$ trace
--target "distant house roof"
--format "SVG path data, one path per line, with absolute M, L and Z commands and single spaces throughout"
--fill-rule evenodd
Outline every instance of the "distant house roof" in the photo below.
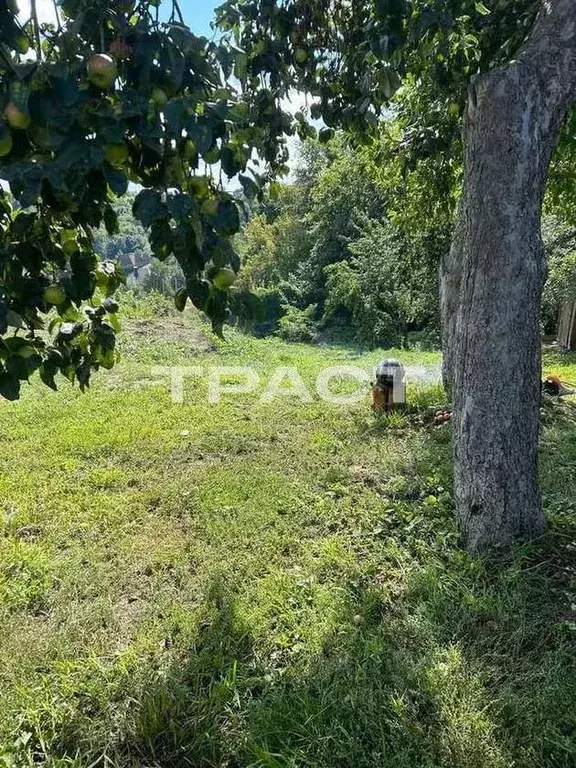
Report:
M 122 253 L 120 256 L 120 264 L 126 269 L 130 271 L 134 269 L 140 269 L 150 264 L 149 258 L 133 252 L 131 253 Z

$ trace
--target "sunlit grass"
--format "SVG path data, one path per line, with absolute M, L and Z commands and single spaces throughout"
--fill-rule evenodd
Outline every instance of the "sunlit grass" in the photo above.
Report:
M 451 497 L 449 427 L 424 427 L 415 416 L 445 402 L 438 387 L 410 386 L 410 412 L 374 419 L 368 397 L 348 406 L 322 402 L 315 393 L 316 376 L 325 366 L 351 364 L 369 371 L 383 354 L 399 356 L 407 364 L 438 364 L 438 354 L 413 352 L 365 351 L 338 346 L 313 347 L 228 334 L 226 342 L 206 341 L 196 319 L 187 317 L 146 326 L 128 322 L 121 363 L 112 373 L 99 375 L 85 396 L 64 383 L 56 395 L 33 383 L 18 404 L 0 404 L 0 617 L 0 766 L 239 766 L 505 768 L 575 766 L 574 574 L 576 495 L 576 407 L 551 405 L 543 411 L 542 482 L 551 531 L 539 541 L 479 560 L 460 551 Z M 262 381 L 256 393 L 225 395 L 219 404 L 207 405 L 207 378 L 186 381 L 184 404 L 172 404 L 166 380 L 152 375 L 153 365 L 254 366 Z M 296 366 L 311 395 L 311 403 L 287 396 L 263 404 L 260 397 L 276 366 Z M 550 354 L 545 365 L 576 380 L 575 358 Z

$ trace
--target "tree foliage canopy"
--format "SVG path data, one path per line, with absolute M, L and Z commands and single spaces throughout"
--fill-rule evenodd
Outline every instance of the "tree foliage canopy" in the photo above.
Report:
M 152 251 L 161 261 L 174 254 L 186 275 L 186 288 L 178 300 L 181 305 L 188 298 L 210 316 L 217 332 L 227 317 L 227 292 L 215 286 L 213 279 L 221 268 L 239 268 L 229 238 L 239 229 L 240 217 L 237 202 L 222 186 L 223 177 L 238 178 L 248 198 L 254 197 L 266 181 L 267 169 L 282 171 L 285 157 L 281 138 L 291 128 L 278 103 L 263 90 L 256 101 L 243 99 L 226 81 L 245 56 L 236 49 L 195 36 L 185 25 L 175 2 L 168 23 L 160 23 L 157 3 L 62 0 L 57 25 L 40 27 L 35 17 L 21 27 L 14 2 L 0 4 L 0 155 L 0 176 L 10 187 L 0 192 L 0 394 L 11 399 L 19 396 L 20 383 L 38 368 L 43 381 L 53 388 L 58 371 L 85 387 L 93 369 L 114 365 L 117 304 L 111 297 L 123 277 L 116 264 L 98 261 L 94 246 L 94 232 L 102 224 L 112 236 L 119 230 L 113 199 L 126 193 L 130 181 L 142 188 L 134 201 L 133 214 L 147 231 Z M 258 157 L 266 166 L 258 173 Z M 46 329 L 52 336 L 37 333 Z
M 264 84 L 276 99 L 298 90 L 309 94 L 309 113 L 324 124 L 319 137 L 330 138 L 334 129 L 342 128 L 362 141 L 379 138 L 382 130 L 389 136 L 384 156 L 397 164 L 397 197 L 403 201 L 406 188 L 414 193 L 409 201 L 415 203 L 418 196 L 430 205 L 414 205 L 416 224 L 425 212 L 429 221 L 454 214 L 461 174 L 461 129 L 469 88 L 475 77 L 511 60 L 526 41 L 541 6 L 537 0 L 348 0 L 227 0 L 219 10 L 219 23 L 231 42 L 245 51 L 245 65 L 236 73 L 247 93 L 257 92 Z M 548 203 L 565 216 L 575 209 L 571 169 L 576 147 L 576 112 L 572 110 L 551 168 Z M 310 134 L 304 110 L 297 118 L 302 136 Z M 391 114 L 395 117 L 392 131 L 382 120 Z

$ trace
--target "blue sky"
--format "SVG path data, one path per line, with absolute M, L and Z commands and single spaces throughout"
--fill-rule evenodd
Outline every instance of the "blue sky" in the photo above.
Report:
M 179 0 L 179 4 L 185 21 L 195 34 L 201 34 L 211 38 L 212 34 L 210 23 L 214 15 L 214 9 L 221 4 L 222 0 Z M 170 0 L 164 0 L 163 5 L 169 10 L 171 6 Z
M 211 38 L 212 34 L 210 23 L 213 18 L 215 9 L 223 0 L 179 0 L 180 7 L 185 21 L 195 34 L 200 34 Z M 37 9 L 41 21 L 53 22 L 54 18 L 53 0 L 37 0 Z M 21 16 L 24 20 L 30 17 L 30 0 L 18 0 Z M 171 0 L 162 0 L 162 7 L 165 13 L 169 15 L 171 8 Z

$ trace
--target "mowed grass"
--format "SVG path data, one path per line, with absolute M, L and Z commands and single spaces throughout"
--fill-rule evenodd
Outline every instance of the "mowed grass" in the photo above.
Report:
M 0 766 L 235 767 L 390 768 L 568 768 L 576 765 L 576 593 L 576 407 L 548 405 L 543 409 L 542 480 L 550 530 L 541 540 L 483 558 L 472 558 L 460 550 L 450 494 L 450 428 L 426 429 L 414 414 L 375 421 L 367 399 L 353 405 L 326 404 L 315 395 L 315 378 L 325 366 L 350 364 L 369 369 L 384 353 L 252 339 L 230 332 L 226 343 L 206 344 L 193 316 L 126 323 L 122 361 L 113 372 L 99 374 L 86 395 L 63 383 L 57 395 L 34 383 L 17 404 L 0 403 Z M 206 377 L 186 380 L 183 404 L 172 404 L 166 381 L 151 374 L 153 365 L 254 366 L 263 381 L 256 394 L 226 394 L 218 404 L 208 404 Z M 296 366 L 313 398 L 308 404 L 288 396 L 262 404 L 260 396 L 277 366 Z M 443 403 L 439 387 L 409 389 L 412 411 Z M 545 365 L 576 381 L 576 358 L 549 354 Z M 436 364 L 437 355 L 399 352 L 406 364 Z

